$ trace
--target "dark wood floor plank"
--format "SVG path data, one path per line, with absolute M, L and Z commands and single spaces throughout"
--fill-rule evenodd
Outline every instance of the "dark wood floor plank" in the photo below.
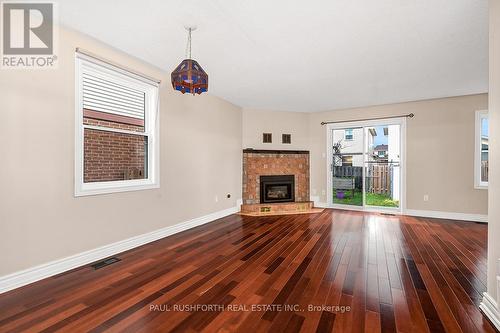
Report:
M 487 254 L 483 251 L 478 255 L 474 255 L 463 246 L 462 242 L 459 242 L 455 239 L 462 238 L 447 231 L 445 227 L 439 228 L 426 225 L 426 227 L 434 232 L 435 236 L 443 246 L 443 249 L 449 254 L 451 254 L 450 258 L 454 260 L 455 264 L 465 275 L 475 279 L 479 278 L 477 283 L 484 287 L 486 283 L 486 268 L 485 263 L 478 258 L 482 258 Z M 462 229 L 451 229 L 454 230 L 464 230 Z
M 481 224 L 327 209 L 321 213 L 262 217 L 230 216 L 119 254 L 121 261 L 99 270 L 84 266 L 0 295 L 0 332 L 216 332 L 445 332 L 494 332 L 493 328 L 476 307 L 486 284 L 487 226 Z M 209 312 L 194 308 L 180 311 L 173 306 L 219 305 Z M 168 311 L 152 311 L 151 305 L 168 305 Z M 265 306 L 288 306 L 287 311 L 279 311 Z
M 422 222 L 418 222 L 413 225 L 407 225 L 403 226 L 407 240 L 413 256 L 415 258 L 416 266 L 424 284 L 429 297 L 425 303 L 427 308 L 435 308 L 437 313 L 438 318 L 432 317 L 427 320 L 434 321 L 440 320 L 444 328 L 448 331 L 461 331 L 459 323 L 454 315 L 452 308 L 456 304 L 448 304 L 446 296 L 442 293 L 441 288 L 445 287 L 439 284 L 440 280 L 435 281 L 435 278 L 439 276 L 437 274 L 433 275 L 433 272 L 436 273 L 433 269 L 433 267 L 428 267 L 429 262 L 426 257 L 425 249 L 420 246 L 420 243 L 412 229 L 419 226 Z M 420 296 L 425 297 L 424 292 L 420 292 Z M 413 220 L 416 218 L 409 218 L 409 220 Z M 431 309 L 428 313 L 433 311 Z
M 324 254 L 330 249 L 331 242 L 330 241 L 330 234 L 331 230 L 328 228 L 320 228 L 321 232 L 321 236 L 313 247 L 309 252 L 306 257 L 312 260 L 304 272 L 297 286 L 283 303 L 294 306 L 299 305 L 301 309 L 305 309 L 308 304 L 306 303 L 317 289 L 319 281 L 312 281 L 315 275 L 323 275 L 323 271 L 317 271 Z M 275 318 L 271 327 L 271 329 L 281 327 L 280 322 L 286 322 L 290 320 L 294 313 L 290 311 L 283 311 L 278 314 L 279 318 Z M 298 315 L 301 313 L 297 312 L 294 314 Z
M 449 305 L 462 328 L 467 331 L 482 331 L 483 319 L 477 308 L 480 300 L 480 294 L 476 292 L 459 271 L 455 268 L 453 259 L 448 256 L 453 256 L 452 252 L 442 251 L 442 241 L 438 238 L 432 236 L 432 228 L 427 228 L 423 226 L 415 230 L 422 247 L 426 252 L 428 265 L 432 270 L 435 279 L 441 287 L 441 291 L 445 296 Z
M 316 332 L 320 333 L 323 332 L 331 332 L 333 328 L 333 325 L 335 321 L 335 314 L 330 312 L 324 311 L 322 311 L 318 326 L 316 330 Z
M 411 257 L 407 254 L 403 253 L 402 245 L 399 237 L 403 237 L 399 233 L 393 240 L 396 249 L 395 253 L 398 259 L 398 270 L 402 283 L 404 295 L 404 299 L 408 307 L 410 313 L 412 330 L 410 331 L 425 332 L 429 332 L 429 328 L 427 324 L 426 316 L 420 302 L 417 290 L 407 265 L 407 260 L 411 260 Z M 400 299 L 399 295 L 393 289 L 392 293 L 395 300 L 396 298 L 396 314 L 399 310 L 398 306 Z M 417 276 L 418 281 L 421 281 L 421 277 Z M 398 322 L 398 316 L 396 315 L 397 324 Z
M 380 313 L 377 312 L 367 311 L 365 313 L 365 327 L 364 332 L 367 333 L 380 333 L 381 331 L 381 324 Z

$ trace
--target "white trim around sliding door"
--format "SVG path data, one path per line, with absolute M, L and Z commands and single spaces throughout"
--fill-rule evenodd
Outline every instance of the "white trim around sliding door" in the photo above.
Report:
M 380 120 L 358 121 L 352 121 L 340 123 L 326 124 L 327 150 L 326 155 L 327 185 L 327 206 L 331 208 L 364 211 L 399 214 L 405 211 L 406 207 L 406 117 L 399 117 L 397 118 Z M 335 204 L 333 203 L 332 168 L 332 160 L 333 130 L 349 128 L 363 127 L 363 147 L 365 144 L 365 134 L 364 127 L 381 126 L 384 125 L 400 125 L 400 131 L 401 177 L 401 190 L 400 188 L 401 198 L 399 208 L 390 208 L 367 206 L 360 206 Z M 363 176 L 363 185 L 365 181 Z

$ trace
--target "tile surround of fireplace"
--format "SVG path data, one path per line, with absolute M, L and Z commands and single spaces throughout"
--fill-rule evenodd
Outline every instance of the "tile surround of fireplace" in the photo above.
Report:
M 265 202 L 261 200 L 261 176 L 294 176 L 294 200 L 288 200 L 288 202 L 309 202 L 310 198 L 309 185 L 309 151 L 279 150 L 263 150 L 243 149 L 243 204 L 252 205 L 264 203 L 271 205 L 284 205 L 283 201 L 276 203 Z

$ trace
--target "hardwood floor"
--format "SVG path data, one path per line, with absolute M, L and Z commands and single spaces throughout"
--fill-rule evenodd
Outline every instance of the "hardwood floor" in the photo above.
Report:
M 478 309 L 481 293 L 485 291 L 487 226 L 474 223 L 328 210 L 318 214 L 257 217 L 233 215 L 199 227 L 120 254 L 121 261 L 98 270 L 85 266 L 7 293 L 0 295 L 0 332 L 51 332 L 55 331 L 76 332 L 139 332 L 194 332 L 198 331 L 215 332 L 331 332 L 495 332 Z

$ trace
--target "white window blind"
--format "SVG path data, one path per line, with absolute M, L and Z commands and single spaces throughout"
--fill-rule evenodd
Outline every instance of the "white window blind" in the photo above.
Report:
M 83 108 L 103 112 L 140 119 L 144 119 L 145 115 L 145 93 L 106 79 L 98 77 L 84 70 L 82 74 L 83 88 Z

